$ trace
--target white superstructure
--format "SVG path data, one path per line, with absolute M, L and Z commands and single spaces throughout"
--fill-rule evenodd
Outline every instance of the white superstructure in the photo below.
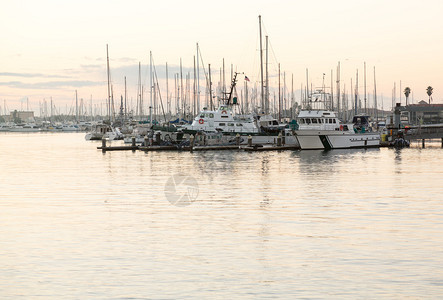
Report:
M 256 124 L 252 115 L 234 115 L 232 109 L 232 105 L 221 105 L 215 110 L 208 110 L 205 108 L 196 116 L 191 124 L 186 124 L 181 127 L 187 130 L 210 132 L 223 132 L 246 133 L 258 133 L 259 129 Z

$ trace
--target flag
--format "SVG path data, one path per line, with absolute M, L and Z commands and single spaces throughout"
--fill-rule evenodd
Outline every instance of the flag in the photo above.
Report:
M 250 82 L 250 79 L 246 76 L 245 75 L 245 80 L 249 82 Z

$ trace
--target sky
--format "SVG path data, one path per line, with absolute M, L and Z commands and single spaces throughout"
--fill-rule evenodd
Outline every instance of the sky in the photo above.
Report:
M 341 90 L 351 91 L 351 79 L 355 85 L 357 69 L 359 78 L 358 90 L 361 98 L 364 90 L 364 66 L 366 62 L 366 87 L 368 95 L 373 93 L 375 67 L 377 97 L 385 109 L 391 106 L 393 89 L 395 84 L 397 101 L 405 101 L 402 91 L 407 85 L 412 89 L 411 101 L 427 100 L 426 87 L 433 86 L 433 103 L 443 103 L 443 40 L 441 15 L 443 11 L 443 2 L 431 0 L 415 1 L 348 0 L 328 1 L 317 0 L 305 1 L 249 1 L 148 1 L 121 0 L 101 1 L 91 0 L 63 1 L 12 1 L 0 0 L 1 7 L 0 14 L 0 105 L 2 110 L 25 109 L 39 110 L 39 104 L 52 98 L 54 105 L 63 111 L 73 106 L 76 90 L 78 97 L 94 103 L 102 103 L 107 98 L 106 45 L 109 49 L 111 77 L 115 98 L 124 93 L 124 79 L 126 75 L 128 98 L 136 98 L 138 79 L 138 64 L 141 63 L 141 80 L 144 86 L 149 87 L 149 64 L 151 51 L 159 78 L 164 78 L 166 62 L 168 66 L 170 90 L 173 85 L 174 74 L 178 73 L 181 59 L 184 72 L 192 75 L 197 42 L 206 70 L 211 63 L 213 82 L 217 82 L 224 59 L 227 78 L 231 68 L 248 76 L 252 84 L 260 81 L 258 16 L 261 15 L 263 35 L 269 37 L 269 62 L 270 86 L 278 85 L 278 63 L 288 90 L 294 85 L 296 101 L 300 101 L 300 87 L 306 85 L 307 68 L 309 83 L 316 87 L 323 86 L 323 75 L 326 86 L 330 86 L 332 69 L 335 82 L 337 65 L 340 61 Z M 200 69 L 201 89 L 204 89 L 203 68 Z M 161 79 L 160 86 L 165 90 L 165 81 Z

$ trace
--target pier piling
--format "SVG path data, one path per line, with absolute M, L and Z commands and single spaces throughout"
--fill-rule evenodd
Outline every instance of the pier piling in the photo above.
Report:
M 248 137 L 248 146 L 251 147 L 252 147 L 252 137 L 250 134 Z M 442 142 L 443 144 L 443 140 L 442 138 Z
M 102 138 L 102 152 L 105 153 L 106 151 L 106 139 L 104 138 Z
M 237 132 L 236 139 L 236 145 L 240 145 L 240 136 Z
M 190 138 L 190 151 L 192 152 L 194 144 L 194 135 L 191 135 Z
M 277 145 L 279 148 L 282 144 L 282 136 L 280 132 L 277 138 Z

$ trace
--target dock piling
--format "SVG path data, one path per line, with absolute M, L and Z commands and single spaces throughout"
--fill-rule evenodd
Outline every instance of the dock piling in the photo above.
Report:
M 251 147 L 252 147 L 252 137 L 250 134 L 248 137 L 248 146 Z M 442 142 L 443 144 L 443 140 L 442 138 Z
M 279 148 L 282 144 L 282 137 L 281 132 L 280 132 L 277 138 L 277 146 L 279 146 Z
M 195 140 L 194 135 L 191 135 L 190 138 L 190 151 L 192 152 L 194 144 L 194 138 Z
M 102 152 L 105 153 L 106 151 L 106 139 L 104 138 L 102 138 Z

